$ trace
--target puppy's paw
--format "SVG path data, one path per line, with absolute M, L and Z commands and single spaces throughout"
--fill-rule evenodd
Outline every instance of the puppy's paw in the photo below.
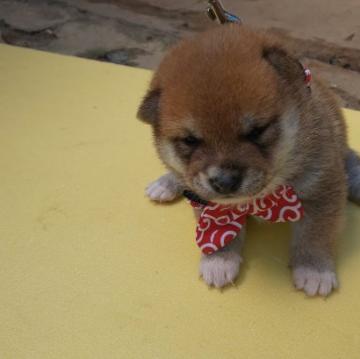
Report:
M 211 255 L 203 255 L 200 262 L 200 275 L 206 283 L 210 286 L 214 286 L 218 288 L 224 287 L 228 284 L 232 283 L 233 284 L 239 272 L 240 264 L 242 261 L 241 256 L 236 252 L 218 252 Z
M 161 202 L 166 202 L 171 201 L 175 199 L 180 196 L 181 192 L 181 186 L 174 175 L 170 173 L 168 173 L 157 180 L 149 184 L 145 191 L 146 194 L 151 200 Z
M 299 290 L 303 290 L 308 296 L 313 296 L 318 295 L 326 297 L 332 292 L 332 290 L 337 288 L 338 284 L 335 272 L 329 270 L 320 272 L 320 271 L 314 268 L 310 267 L 305 267 L 301 266 L 297 267 L 293 270 L 293 279 L 295 287 Z

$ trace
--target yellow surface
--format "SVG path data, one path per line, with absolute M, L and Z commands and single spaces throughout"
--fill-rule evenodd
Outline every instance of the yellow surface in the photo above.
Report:
M 236 286 L 223 291 L 209 290 L 197 277 L 199 251 L 194 242 L 194 222 L 190 208 L 185 202 L 161 206 L 149 202 L 143 195 L 145 185 L 163 172 L 152 146 L 150 128 L 135 120 L 135 112 L 150 76 L 147 71 L 9 47 L 0 46 L 0 300 L 0 359 L 35 358 L 245 358 L 360 358 L 360 208 L 348 205 L 347 226 L 340 242 L 338 267 L 341 290 L 327 299 L 309 299 L 293 289 L 287 265 L 288 225 L 259 225 L 251 222 L 244 254 L 245 263 Z M 346 111 L 352 144 L 360 150 L 360 113 Z

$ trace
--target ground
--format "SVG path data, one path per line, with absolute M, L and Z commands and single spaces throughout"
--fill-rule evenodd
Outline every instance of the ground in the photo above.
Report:
M 210 22 L 204 14 L 207 1 L 189 0 L 175 1 L 161 0 L 11 0 L 0 0 L 0 42 L 43 50 L 152 69 L 156 67 L 166 49 L 180 38 L 216 25 Z M 315 76 L 321 76 L 338 95 L 343 106 L 360 110 L 360 7 L 359 0 L 330 1 L 326 0 L 222 0 L 227 8 L 241 17 L 245 23 L 278 34 L 312 70 Z

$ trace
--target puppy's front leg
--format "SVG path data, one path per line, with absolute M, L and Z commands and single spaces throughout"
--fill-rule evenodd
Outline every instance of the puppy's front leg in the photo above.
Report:
M 181 195 L 183 190 L 183 186 L 178 177 L 176 177 L 173 173 L 169 172 L 148 185 L 145 191 L 146 194 L 151 200 L 161 202 L 166 202 L 171 201 L 175 199 Z
M 335 270 L 334 252 L 335 241 L 341 227 L 342 221 L 342 203 L 329 203 L 325 206 L 315 202 L 310 203 L 304 202 L 305 216 L 301 221 L 293 223 L 294 234 L 291 246 L 291 264 L 293 271 L 293 276 L 294 284 L 297 289 L 302 290 L 309 296 L 314 296 L 318 294 L 322 296 L 326 296 L 330 294 L 333 289 L 337 288 L 337 280 Z
M 228 245 L 220 250 L 210 255 L 202 255 L 200 262 L 200 268 L 199 266 L 200 275 L 207 284 L 219 288 L 223 287 L 231 283 L 232 285 L 238 274 L 242 260 L 240 253 L 244 240 L 245 232 L 245 228 L 243 228 L 241 234 Z

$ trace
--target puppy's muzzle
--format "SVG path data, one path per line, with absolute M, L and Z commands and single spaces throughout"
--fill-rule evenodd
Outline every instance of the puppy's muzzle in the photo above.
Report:
M 240 186 L 242 179 L 242 175 L 240 169 L 222 169 L 218 174 L 214 176 L 209 178 L 209 183 L 214 191 L 220 194 L 224 195 L 228 195 L 236 192 Z

